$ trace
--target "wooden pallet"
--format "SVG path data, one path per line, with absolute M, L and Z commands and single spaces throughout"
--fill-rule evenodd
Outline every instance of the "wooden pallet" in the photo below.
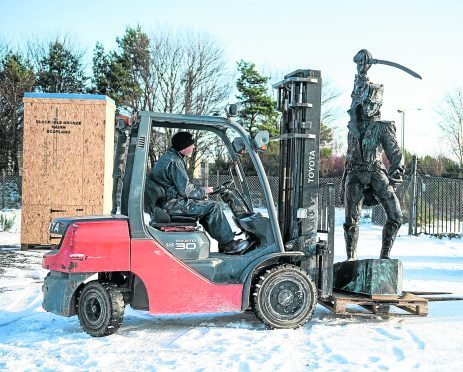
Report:
M 372 314 L 380 314 L 382 315 L 389 314 L 392 305 L 413 315 L 424 316 L 428 316 L 428 299 L 406 292 L 399 296 L 374 296 L 370 297 L 354 294 L 335 291 L 330 297 L 325 300 L 319 300 L 318 302 L 323 306 L 337 314 L 353 314 L 356 312 L 348 311 L 347 306 L 350 305 L 355 305 L 360 306 Z

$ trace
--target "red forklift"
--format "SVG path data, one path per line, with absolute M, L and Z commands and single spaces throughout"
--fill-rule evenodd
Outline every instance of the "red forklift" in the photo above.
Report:
M 92 336 L 104 336 L 116 332 L 121 325 L 126 304 L 137 310 L 147 310 L 152 314 L 179 314 L 241 312 L 252 309 L 258 318 L 270 328 L 296 328 L 306 323 L 311 317 L 318 300 L 329 299 L 333 290 L 334 190 L 334 186 L 319 189 L 318 181 L 321 85 L 320 70 L 296 70 L 275 86 L 278 92 L 277 108 L 282 112 L 280 136 L 272 139 L 280 142 L 280 180 L 277 207 L 259 154 L 269 143 L 268 132 L 260 131 L 252 136 L 232 117 L 180 115 L 140 112 L 132 125 L 119 124 L 120 136 L 116 150 L 115 180 L 123 176 L 120 200 L 113 199 L 114 205 L 120 204 L 120 214 L 100 216 L 57 218 L 50 225 L 50 233 L 62 236 L 58 245 L 43 257 L 43 267 L 50 271 L 45 279 L 43 309 L 67 317 L 77 315 L 84 330 Z M 165 131 L 173 129 L 203 131 L 221 140 L 230 156 L 230 179 L 213 190 L 231 210 L 235 224 L 253 245 L 244 254 L 234 255 L 212 252 L 210 239 L 194 218 L 168 215 L 162 208 L 164 191 L 148 174 L 150 140 L 165 141 Z M 241 164 L 241 156 L 248 156 L 255 168 L 269 216 L 255 211 L 248 183 Z

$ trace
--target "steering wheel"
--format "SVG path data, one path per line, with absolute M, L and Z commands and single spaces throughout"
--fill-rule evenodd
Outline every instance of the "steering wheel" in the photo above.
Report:
M 235 181 L 232 179 L 224 182 L 219 186 L 213 189 L 213 191 L 208 195 L 215 195 L 223 191 L 228 188 L 228 186 L 232 184 Z

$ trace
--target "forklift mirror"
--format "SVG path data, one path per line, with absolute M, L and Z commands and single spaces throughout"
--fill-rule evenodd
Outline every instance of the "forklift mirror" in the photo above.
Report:
M 244 155 L 246 151 L 245 148 L 244 142 L 243 142 L 242 138 L 238 137 L 232 141 L 232 145 L 234 150 L 236 154 L 240 155 Z
M 268 147 L 269 139 L 269 132 L 264 130 L 262 130 L 257 132 L 255 136 L 253 138 L 253 144 L 255 147 L 257 151 L 266 151 Z
M 238 105 L 236 104 L 228 104 L 226 108 L 227 113 L 227 117 L 234 117 L 238 115 Z

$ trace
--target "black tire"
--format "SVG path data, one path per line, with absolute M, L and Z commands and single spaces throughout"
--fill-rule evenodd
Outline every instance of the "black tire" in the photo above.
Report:
M 100 337 L 109 335 L 114 333 L 118 330 L 123 319 L 125 305 L 122 293 L 117 288 L 115 284 L 111 283 L 100 283 L 96 281 L 92 281 L 85 285 L 80 295 L 78 305 L 78 317 L 81 325 L 85 332 L 95 337 Z
M 264 324 L 271 328 L 297 328 L 303 325 L 310 320 L 317 303 L 317 292 L 315 284 L 310 277 L 304 270 L 297 266 L 288 264 L 283 264 L 267 270 L 259 279 L 253 290 L 253 308 L 256 315 Z

